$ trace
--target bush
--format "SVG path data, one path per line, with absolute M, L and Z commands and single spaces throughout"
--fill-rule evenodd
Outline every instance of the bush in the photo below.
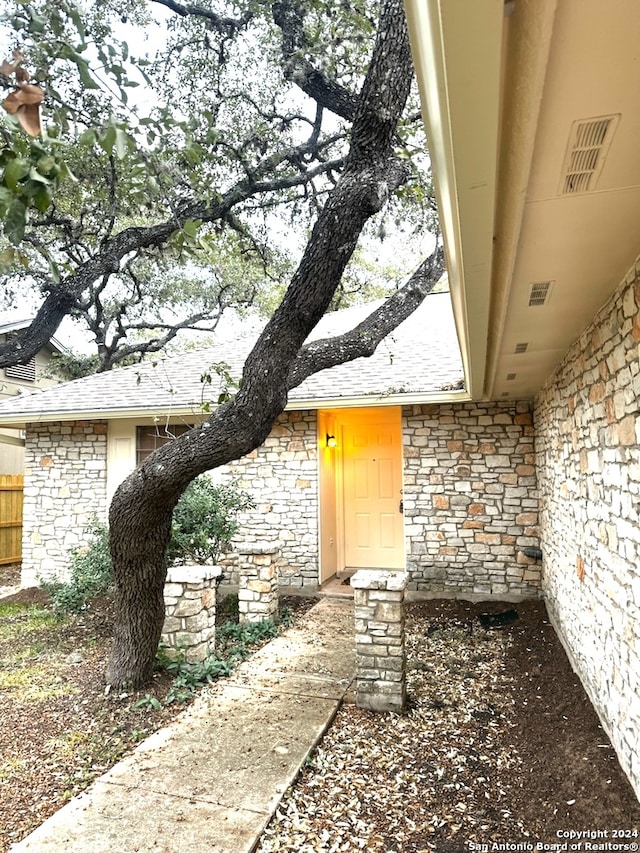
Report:
M 237 513 L 254 506 L 251 496 L 233 485 L 215 486 L 209 477 L 205 475 L 191 482 L 180 499 L 173 513 L 172 537 L 167 550 L 168 564 L 201 563 L 215 563 L 237 529 Z M 108 527 L 96 519 L 90 526 L 88 545 L 72 550 L 70 557 L 70 581 L 40 580 L 40 586 L 51 595 L 55 612 L 78 612 L 85 608 L 90 599 L 109 590 L 114 580 L 109 548 Z
M 58 580 L 41 580 L 40 584 L 51 596 L 53 608 L 57 612 L 78 612 L 85 608 L 89 600 L 100 594 L 106 593 L 113 584 L 113 573 L 109 550 L 108 531 L 107 525 L 95 519 L 89 529 L 89 540 L 88 545 L 72 550 L 70 564 L 70 578 L 68 582 L 62 582 Z
M 216 486 L 207 475 L 203 475 L 192 482 L 183 493 L 173 513 L 172 536 L 167 552 L 168 561 L 172 564 L 197 563 L 216 563 L 221 553 L 229 544 L 232 537 L 238 528 L 237 519 L 238 512 L 254 507 L 254 502 L 250 495 L 233 485 Z

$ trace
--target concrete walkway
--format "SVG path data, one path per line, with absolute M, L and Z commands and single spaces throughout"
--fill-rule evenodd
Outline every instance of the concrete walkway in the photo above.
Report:
M 155 733 L 127 757 L 10 850 L 16 853 L 138 853 L 250 853 L 286 790 L 332 720 L 353 677 L 355 666 L 353 601 L 325 597 L 304 616 L 300 623 L 269 643 L 236 670 L 234 676 L 202 693 L 190 708 L 170 726 Z

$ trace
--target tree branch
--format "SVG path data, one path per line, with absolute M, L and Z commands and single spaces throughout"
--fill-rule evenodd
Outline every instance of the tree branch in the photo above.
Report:
M 228 36 L 232 35 L 239 30 L 245 27 L 253 18 L 253 13 L 249 10 L 241 17 L 237 19 L 218 15 L 212 11 L 196 4 L 189 3 L 185 4 L 180 3 L 175 0 L 152 0 L 152 1 L 169 9 L 182 17 L 190 16 L 203 18 L 209 22 L 213 28 Z
M 356 96 L 313 66 L 303 55 L 307 45 L 303 27 L 304 11 L 302 4 L 286 0 L 274 3 L 272 8 L 273 20 L 282 32 L 282 49 L 285 77 L 296 85 L 319 105 L 339 116 L 348 120 L 353 120 L 357 107 L 358 100 Z
M 311 342 L 302 347 L 289 372 L 287 383 L 287 390 L 295 388 L 311 375 L 325 369 L 349 362 L 361 357 L 369 357 L 373 355 L 381 341 L 413 313 L 441 278 L 444 271 L 444 253 L 442 247 L 437 247 L 431 255 L 425 259 L 403 286 L 355 328 L 341 335 Z
M 315 168 L 296 172 L 267 180 L 260 180 L 261 176 L 290 158 L 292 149 L 287 149 L 278 155 L 264 160 L 251 178 L 246 178 L 236 183 L 221 197 L 214 201 L 210 200 L 185 203 L 172 219 L 148 227 L 134 226 L 125 229 L 105 242 L 98 253 L 88 258 L 74 273 L 53 286 L 31 325 L 9 341 L 0 345 L 0 368 L 16 364 L 25 364 L 51 339 L 60 324 L 84 291 L 103 276 L 119 271 L 122 259 L 131 252 L 161 246 L 190 219 L 212 222 L 224 219 L 233 208 L 257 196 L 306 184 L 316 177 L 341 166 L 343 160 L 334 160 L 318 164 Z

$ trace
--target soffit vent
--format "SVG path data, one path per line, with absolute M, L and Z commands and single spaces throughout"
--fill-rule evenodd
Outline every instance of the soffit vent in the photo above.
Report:
M 528 346 L 529 346 L 528 342 L 524 342 L 520 343 L 517 343 L 515 347 L 514 352 L 516 354 L 522 354 L 528 351 Z
M 5 377 L 30 382 L 34 382 L 36 378 L 36 367 L 35 356 L 27 364 L 10 366 L 5 368 Z
M 544 282 L 535 282 L 530 285 L 530 290 L 528 303 L 529 307 L 540 306 L 545 305 L 549 300 L 553 282 L 551 281 L 546 281 Z
M 620 116 L 612 115 L 574 122 L 571 128 L 562 174 L 562 178 L 559 193 L 563 195 L 584 193 L 594 189 L 603 166 L 607 152 Z

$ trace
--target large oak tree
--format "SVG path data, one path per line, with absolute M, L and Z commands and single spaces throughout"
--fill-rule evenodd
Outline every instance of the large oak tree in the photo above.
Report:
M 113 275 L 122 284 L 129 263 L 134 283 L 141 265 L 204 240 L 205 251 L 229 233 L 269 265 L 271 210 L 283 204 L 294 222 L 310 215 L 310 232 L 286 291 L 246 361 L 238 394 L 215 410 L 206 422 L 156 451 L 118 488 L 109 512 L 111 550 L 117 586 L 115 641 L 107 669 L 108 684 L 141 684 L 150 677 L 164 617 L 163 590 L 172 511 L 183 490 L 197 475 L 244 455 L 262 443 L 286 405 L 288 391 L 316 371 L 373 353 L 378 343 L 416 309 L 442 273 L 442 251 L 438 248 L 386 302 L 357 328 L 338 338 L 304 343 L 330 305 L 367 224 L 417 187 L 410 149 L 415 139 L 415 110 L 408 116 L 413 73 L 402 1 L 340 3 L 287 0 L 221 6 L 157 0 L 188 26 L 176 26 L 168 42 L 165 93 L 175 92 L 172 108 L 138 119 L 137 130 L 147 132 L 147 149 L 115 118 L 99 127 L 94 122 L 102 102 L 91 86 L 91 70 L 79 53 L 70 57 L 88 88 L 80 99 L 73 121 L 86 123 L 78 148 L 72 150 L 76 170 L 83 172 L 82 145 L 92 150 L 87 174 L 103 167 L 105 191 L 92 207 L 80 197 L 85 173 L 65 194 L 55 175 L 45 174 L 48 197 L 29 185 L 31 172 L 12 171 L 3 214 L 11 220 L 15 256 L 23 247 L 40 253 L 47 267 L 37 270 L 44 299 L 35 320 L 19 342 L 19 358 L 26 361 L 47 340 L 67 313 L 77 311 L 80 300 L 97 301 Z M 142 162 L 146 192 L 133 191 L 127 178 Z M 4 161 L 33 158 L 33 150 L 17 151 L 13 136 Z M 69 81 L 50 95 L 69 110 Z M 16 360 L 16 347 L 0 349 L 0 366 Z M 86 37 L 86 24 L 75 14 L 72 25 Z M 295 109 L 287 105 L 295 90 L 302 94 Z

